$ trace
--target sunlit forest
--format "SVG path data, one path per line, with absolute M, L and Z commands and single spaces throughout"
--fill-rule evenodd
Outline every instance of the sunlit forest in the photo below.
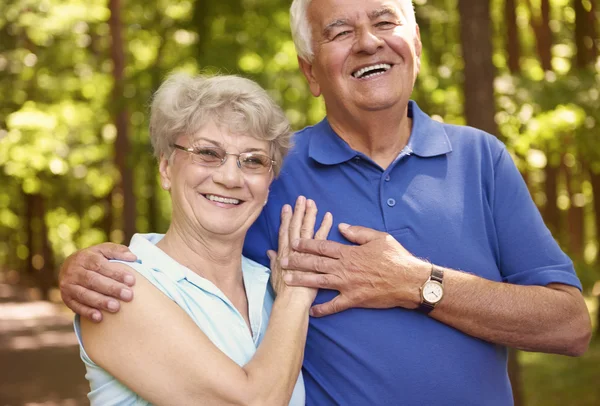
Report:
M 27 320 L 27 312 L 14 316 L 15 304 L 48 303 L 58 307 L 57 271 L 65 258 L 80 248 L 107 241 L 127 243 L 134 232 L 164 232 L 169 222 L 169 198 L 158 185 L 157 169 L 148 138 L 147 119 L 149 100 L 167 73 L 174 71 L 235 73 L 259 81 L 282 107 L 296 130 L 320 120 L 325 113 L 322 101 L 312 97 L 299 70 L 289 27 L 289 0 L 2 0 L 0 8 L 0 371 L 0 406 L 52 400 L 59 405 L 66 398 L 78 405 L 80 394 L 64 394 L 55 388 L 69 384 L 26 385 L 32 375 L 24 375 L 22 386 L 10 367 L 34 348 L 10 345 L 33 324 L 18 327 L 15 320 Z M 582 359 L 513 352 L 511 371 L 517 405 L 597 405 L 600 401 L 600 343 L 598 331 L 600 281 L 599 233 L 600 229 L 600 5 L 599 0 L 415 0 L 415 7 L 423 44 L 422 68 L 413 96 L 423 110 L 443 122 L 471 125 L 488 131 L 504 141 L 512 153 L 549 228 L 576 265 L 596 330 L 591 348 Z M 76 350 L 64 353 L 69 363 L 54 355 L 40 361 L 31 355 L 26 366 L 60 378 L 62 365 L 78 363 Z M 83 380 L 83 370 L 77 370 L 77 379 Z M 38 362 L 55 363 L 44 368 Z

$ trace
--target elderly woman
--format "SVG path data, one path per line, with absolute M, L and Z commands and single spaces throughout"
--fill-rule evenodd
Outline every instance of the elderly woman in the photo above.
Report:
M 157 404 L 172 405 L 201 404 L 304 405 L 304 390 L 300 372 L 308 322 L 308 312 L 316 293 L 315 289 L 288 287 L 281 281 L 281 270 L 273 269 L 271 281 L 276 299 L 269 288 L 269 270 L 242 256 L 242 246 L 247 231 L 267 201 L 270 185 L 290 144 L 290 129 L 283 113 L 256 83 L 235 76 L 195 77 L 176 75 L 167 80 L 156 93 L 151 110 L 150 135 L 159 164 L 162 187 L 170 192 L 172 203 L 172 222 L 166 234 L 134 235 L 130 247 L 139 260 L 126 264 L 144 277 L 138 277 L 135 289 L 136 301 L 125 304 L 118 314 L 106 314 L 100 325 L 76 317 L 75 326 L 91 387 L 89 397 L 92 404 Z M 316 205 L 300 196 L 293 212 L 290 206 L 283 206 L 279 246 L 280 255 L 288 252 L 289 243 L 298 237 L 313 238 L 316 216 Z M 314 238 L 325 239 L 333 223 L 331 215 L 327 213 Z M 272 268 L 278 263 L 273 257 Z

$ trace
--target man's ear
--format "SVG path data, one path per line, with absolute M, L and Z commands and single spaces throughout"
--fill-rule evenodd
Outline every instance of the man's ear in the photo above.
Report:
M 298 57 L 298 62 L 301 70 L 308 82 L 311 92 L 315 98 L 321 95 L 321 91 L 320 86 L 313 74 L 313 65 L 300 57 Z
M 161 186 L 163 189 L 169 191 L 171 187 L 171 166 L 168 159 L 165 155 L 161 155 L 159 163 L 159 167 Z
M 420 72 L 421 64 L 422 44 L 420 36 L 420 29 L 418 23 L 415 28 L 415 42 L 414 44 L 415 48 L 416 62 L 415 60 L 416 65 L 416 69 L 415 76 Z

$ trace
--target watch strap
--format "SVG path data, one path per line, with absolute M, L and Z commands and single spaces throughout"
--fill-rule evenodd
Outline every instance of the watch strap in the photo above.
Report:
M 432 280 L 437 282 L 443 285 L 443 274 L 444 276 L 443 270 L 436 266 L 437 265 L 432 264 L 431 272 L 430 276 L 423 286 L 428 282 Z M 418 311 L 427 315 L 434 309 L 437 303 L 432 304 L 426 301 L 422 298 L 421 302 L 417 308 Z
M 431 272 L 430 279 L 436 281 L 440 283 L 443 283 L 443 274 L 444 276 L 443 270 L 438 267 L 437 266 L 432 264 L 432 268 Z
M 435 308 L 435 305 L 429 303 L 422 300 L 417 309 L 420 312 L 427 315 L 428 314 Z

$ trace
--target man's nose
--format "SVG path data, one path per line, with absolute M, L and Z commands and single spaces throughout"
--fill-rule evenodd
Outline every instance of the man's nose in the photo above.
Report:
M 358 29 L 354 45 L 354 52 L 365 52 L 370 54 L 374 53 L 383 46 L 384 42 L 380 37 L 369 28 Z

